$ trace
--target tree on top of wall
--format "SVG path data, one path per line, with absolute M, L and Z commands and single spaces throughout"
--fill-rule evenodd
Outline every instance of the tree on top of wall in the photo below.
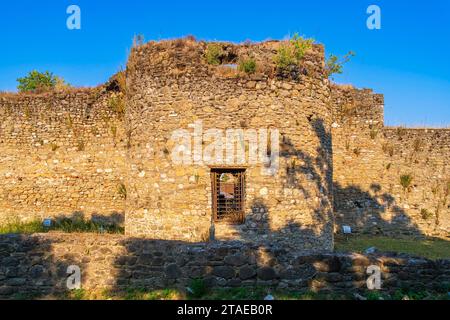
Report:
M 27 76 L 17 79 L 19 84 L 17 88 L 21 92 L 41 92 L 48 91 L 54 89 L 62 89 L 66 88 L 70 86 L 61 78 L 48 71 L 40 72 L 34 70 L 29 72 Z
M 328 77 L 332 77 L 333 74 L 342 74 L 343 72 L 343 67 L 345 63 L 349 62 L 351 58 L 355 56 L 355 54 L 352 50 L 345 55 L 341 57 L 331 54 L 327 60 L 326 63 L 326 67 L 325 67 Z

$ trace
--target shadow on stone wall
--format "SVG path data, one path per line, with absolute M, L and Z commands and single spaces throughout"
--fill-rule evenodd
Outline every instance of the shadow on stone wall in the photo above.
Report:
M 319 271 L 309 260 L 302 260 L 298 257 L 324 247 L 323 243 L 329 240 L 331 249 L 332 220 L 332 208 L 331 197 L 324 197 L 321 203 L 313 209 L 313 220 L 318 222 L 319 228 L 313 228 L 302 225 L 293 219 L 277 230 L 272 230 L 270 226 L 270 211 L 264 200 L 260 198 L 255 199 L 251 205 L 252 211 L 250 218 L 244 225 L 234 226 L 238 237 L 233 241 L 214 241 L 207 244 L 191 244 L 167 241 L 159 242 L 162 248 L 154 249 L 155 241 L 140 239 L 126 240 L 124 244 L 127 254 L 116 259 L 117 266 L 124 270 L 119 273 L 117 283 L 114 289 L 119 291 L 128 287 L 151 288 L 166 288 L 171 286 L 186 287 L 193 279 L 202 278 L 208 286 L 234 287 L 249 286 L 280 286 L 280 278 L 284 281 L 281 286 L 301 288 L 308 288 Z M 304 151 L 295 149 L 287 136 L 283 138 L 282 157 L 292 164 L 287 168 L 284 188 L 299 189 L 306 199 L 324 194 L 329 196 L 332 191 L 331 136 L 326 131 L 322 120 L 311 120 L 311 125 L 315 130 L 320 141 L 317 151 L 317 157 L 312 156 Z M 314 195 L 310 194 L 309 188 L 304 188 L 302 178 L 308 176 L 308 183 L 315 185 L 318 193 Z M 323 259 L 319 254 L 316 259 Z M 144 256 L 140 252 L 147 252 Z
M 92 244 L 93 259 L 102 264 L 102 255 L 112 258 L 111 272 L 113 272 L 111 291 L 123 291 L 131 288 L 152 289 L 178 288 L 184 291 L 192 280 L 201 278 L 209 287 L 250 287 L 261 286 L 295 290 L 364 290 L 366 285 L 366 267 L 371 264 L 384 264 L 393 270 L 399 270 L 399 274 L 385 280 L 394 288 L 399 285 L 401 274 L 398 261 L 390 258 L 383 262 L 376 257 L 370 258 L 358 255 L 309 252 L 307 243 L 313 248 L 320 242 L 325 241 L 333 230 L 309 228 L 294 220 L 289 221 L 278 230 L 270 230 L 270 211 L 262 199 L 255 199 L 251 210 L 260 217 L 255 227 L 235 228 L 239 236 L 236 241 L 215 241 L 195 244 L 177 241 L 166 241 L 123 237 L 119 239 L 120 253 L 109 251 L 110 242 Z M 314 219 L 322 225 L 332 218 L 332 194 L 335 194 L 334 207 L 335 211 L 344 211 L 354 206 L 359 210 L 354 223 L 362 227 L 402 229 L 412 233 L 420 232 L 403 210 L 395 205 L 393 195 L 382 193 L 380 186 L 372 185 L 374 196 L 353 186 L 344 188 L 337 184 L 332 185 L 331 140 L 321 120 L 311 120 L 311 124 L 317 133 L 320 143 L 315 157 L 301 150 L 296 150 L 285 136 L 282 157 L 289 160 L 296 159 L 286 171 L 286 188 L 295 188 L 301 191 L 306 199 L 316 196 L 302 186 L 306 183 L 314 183 L 318 192 L 326 195 L 318 207 L 313 209 Z M 66 292 L 67 267 L 72 264 L 85 268 L 91 257 L 78 254 L 74 256 L 70 251 L 70 242 L 66 253 L 58 253 L 58 258 L 52 253 L 53 241 L 44 237 L 11 236 L 17 238 L 13 246 L 10 241 L 0 241 L 0 296 L 22 295 L 27 296 L 43 296 Z M 405 270 L 416 270 L 418 262 L 423 270 L 431 270 L 430 281 L 441 276 L 443 268 L 448 266 L 448 261 L 430 268 L 430 261 L 414 260 Z M 412 272 L 405 279 L 413 284 L 423 275 Z M 388 206 L 395 215 L 391 220 L 385 219 L 384 215 Z M 72 218 L 84 217 L 83 212 L 73 213 Z M 386 221 L 382 225 L 372 223 L 380 220 Z M 123 218 L 120 214 L 117 219 Z
M 238 235 L 237 241 L 245 243 L 253 243 L 260 248 L 271 250 L 279 250 L 283 249 L 292 253 L 303 254 L 314 252 L 327 252 L 331 251 L 324 248 L 324 244 L 328 241 L 331 248 L 331 242 L 330 231 L 325 228 L 312 228 L 292 219 L 288 220 L 281 228 L 274 230 L 271 226 L 270 217 L 271 213 L 268 207 L 262 198 L 256 198 L 251 205 L 253 214 L 257 216 L 257 223 L 247 223 L 243 226 L 239 225 L 235 225 L 234 227 Z M 319 226 L 323 226 L 323 212 L 316 208 L 313 212 L 314 219 L 320 222 Z
M 366 289 L 366 267 L 372 264 L 381 264 L 376 258 L 372 260 L 363 256 L 340 255 L 316 252 L 313 247 L 320 247 L 333 230 L 308 227 L 297 221 L 291 220 L 278 230 L 272 230 L 270 226 L 270 211 L 263 198 L 256 198 L 252 204 L 251 220 L 242 226 L 236 226 L 237 239 L 233 241 L 215 241 L 205 244 L 191 244 L 173 241 L 157 241 L 141 239 L 130 239 L 125 241 L 126 254 L 117 258 L 115 264 L 121 270 L 114 289 L 119 291 L 131 287 L 148 289 L 178 287 L 184 290 L 193 279 L 201 278 L 210 286 L 228 287 L 263 286 L 282 288 L 331 291 L 336 289 L 347 290 Z M 373 226 L 374 220 L 382 220 L 386 222 L 378 228 L 400 228 L 410 235 L 420 232 L 403 210 L 394 204 L 394 197 L 387 193 L 381 193 L 380 186 L 373 185 L 372 190 L 378 195 L 375 197 L 355 187 L 344 188 L 332 182 L 331 138 L 325 128 L 323 120 L 313 118 L 310 122 L 316 133 L 320 143 L 314 156 L 304 151 L 296 149 L 287 137 L 283 137 L 283 147 L 280 155 L 290 164 L 286 170 L 285 183 L 282 187 L 300 190 L 306 200 L 321 194 L 331 195 L 323 198 L 318 208 L 312 208 L 314 219 L 322 226 L 333 219 L 331 210 L 345 210 L 344 199 L 338 198 L 344 194 L 355 195 L 347 200 L 364 199 L 364 203 L 354 203 L 361 211 L 354 223 L 367 228 Z M 381 201 L 387 204 L 395 214 L 391 221 L 385 221 L 383 215 L 386 211 L 386 206 L 380 205 Z M 303 187 L 306 183 L 315 185 L 318 194 L 311 194 L 311 188 Z M 398 278 L 385 280 L 395 286 Z M 363 209 L 371 207 L 370 213 Z M 337 195 L 333 203 L 332 194 Z
M 77 265 L 83 268 L 82 262 L 75 259 L 69 251 L 56 259 L 53 250 L 53 240 L 44 236 L 37 235 L 32 237 L 20 235 L 8 235 L 0 237 L 0 299 L 6 298 L 13 299 L 24 299 L 41 298 L 47 296 L 60 295 L 68 291 L 66 283 L 69 276 L 67 273 L 68 267 L 72 265 Z
M 89 236 L 60 235 L 0 236 L 0 299 L 19 299 L 64 297 L 68 291 L 66 286 L 68 265 L 76 265 L 81 268 L 83 288 L 89 290 L 120 292 L 125 293 L 132 289 L 152 290 L 174 288 L 185 292 L 193 280 L 202 279 L 204 284 L 208 287 L 230 288 L 237 287 L 267 288 L 268 293 L 273 290 L 312 291 L 327 293 L 339 293 L 366 292 L 367 266 L 376 265 L 383 269 L 383 291 L 394 292 L 400 288 L 415 290 L 446 290 L 450 282 L 448 271 L 450 266 L 450 260 L 431 261 L 421 258 L 415 258 L 405 255 L 373 255 L 367 256 L 356 254 L 296 254 L 284 248 L 267 248 L 240 241 L 230 241 L 192 244 L 186 242 L 128 238 L 121 236 L 110 236 L 93 238 Z
M 314 183 L 318 191 L 322 194 L 330 195 L 332 192 L 332 158 L 331 133 L 326 131 L 323 120 L 319 119 L 310 119 L 310 125 L 314 130 L 319 141 L 319 144 L 315 151 L 317 155 L 314 157 L 309 152 L 295 148 L 289 137 L 283 136 L 280 155 L 287 163 L 285 178 L 284 188 L 297 189 L 301 191 L 306 199 L 314 196 L 304 187 L 305 183 Z M 307 181 L 304 180 L 306 176 Z
M 304 151 L 295 149 L 287 138 L 283 139 L 283 149 L 281 155 L 287 159 L 296 158 L 300 160 L 300 164 L 294 163 L 287 167 L 285 188 L 298 188 L 307 199 L 312 196 L 303 186 L 302 178 L 306 177 L 308 181 L 315 183 L 316 189 L 325 194 L 331 195 L 330 200 L 336 218 L 338 233 L 344 223 L 352 226 L 355 231 L 373 234 L 383 234 L 391 236 L 409 235 L 424 236 L 420 229 L 402 208 L 395 204 L 395 197 L 388 192 L 381 193 L 382 187 L 378 184 L 371 184 L 373 195 L 357 186 L 342 187 L 339 183 L 333 182 L 331 133 L 326 130 L 322 119 L 311 119 L 310 123 L 320 143 L 316 151 L 317 156 L 313 157 Z M 315 210 L 315 217 L 319 222 L 323 219 L 332 219 L 331 215 L 326 215 L 320 210 Z M 322 203 L 323 207 L 329 203 Z
M 339 183 L 334 183 L 334 209 L 337 227 L 342 227 L 342 225 L 350 225 L 355 232 L 375 235 L 398 236 L 406 235 L 419 236 L 426 236 L 420 230 L 419 226 L 414 222 L 402 208 L 395 204 L 395 197 L 388 193 L 381 193 L 381 187 L 374 183 L 371 188 L 375 195 L 369 193 L 356 186 L 342 187 Z
M 331 249 L 333 228 L 332 197 L 333 188 L 332 183 L 332 155 L 331 132 L 327 132 L 323 119 L 309 118 L 309 122 L 319 142 L 315 152 L 309 152 L 296 148 L 288 136 L 282 136 L 280 155 L 282 162 L 286 163 L 286 170 L 283 174 L 283 182 L 282 189 L 298 189 L 306 201 L 312 203 L 308 211 L 312 213 L 312 220 L 317 223 L 317 227 L 305 225 L 300 222 L 303 217 L 294 216 L 290 217 L 286 224 L 277 230 L 270 230 L 270 213 L 263 199 L 255 199 L 252 205 L 252 215 L 258 216 L 257 231 L 261 238 L 266 236 L 265 246 L 270 246 L 277 243 L 290 250 L 307 252 L 322 247 Z M 251 241 L 253 237 L 246 232 L 241 232 L 239 237 L 245 241 Z M 311 198 L 319 197 L 319 203 L 313 203 Z
M 140 239 L 128 239 L 123 242 L 127 254 L 116 259 L 114 266 L 120 269 L 116 282 L 111 291 L 122 292 L 131 288 L 149 290 L 175 288 L 185 291 L 195 279 L 202 279 L 207 287 L 277 287 L 280 283 L 280 279 L 291 280 L 291 286 L 308 288 L 309 282 L 316 274 L 315 268 L 305 260 L 298 269 L 294 269 L 292 265 L 295 258 L 286 248 L 267 247 L 240 241 L 216 241 L 209 243 L 200 243 L 196 244 L 173 241 L 159 241 Z

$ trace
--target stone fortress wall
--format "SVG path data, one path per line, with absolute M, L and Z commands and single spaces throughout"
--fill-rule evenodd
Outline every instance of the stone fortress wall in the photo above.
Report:
M 445 129 L 389 127 L 384 126 L 384 99 L 382 95 L 375 94 L 370 90 L 359 90 L 349 87 L 332 86 L 332 106 L 334 110 L 333 135 L 334 203 L 337 230 L 343 225 L 352 226 L 354 231 L 390 235 L 448 235 L 450 230 L 450 129 Z
M 333 246 L 333 204 L 337 232 L 343 224 L 352 226 L 355 232 L 438 235 L 449 233 L 450 169 L 450 130 L 390 128 L 383 125 L 383 97 L 370 91 L 330 85 L 324 73 L 324 47 L 317 45 L 308 53 L 296 80 L 281 80 L 271 73 L 278 42 L 242 45 L 223 43 L 222 65 L 212 66 L 203 61 L 207 43 L 182 39 L 146 44 L 133 49 L 126 71 L 126 85 L 118 88 L 116 79 L 98 88 L 71 90 L 37 95 L 25 94 L 0 94 L 0 222 L 83 215 L 87 218 L 109 218 L 122 223 L 126 211 L 125 223 L 126 235 L 168 240 L 203 241 L 209 237 L 212 205 L 210 169 L 219 164 L 175 165 L 170 157 L 176 142 L 172 138 L 173 131 L 179 129 L 193 130 L 190 125 L 201 120 L 204 134 L 208 129 L 278 129 L 280 133 L 280 168 L 274 176 L 261 175 L 262 165 L 238 164 L 246 169 L 246 217 L 244 225 L 215 224 L 217 239 L 271 242 L 273 238 L 294 249 L 330 250 Z M 233 58 L 254 56 L 260 69 L 255 75 L 239 75 L 229 63 Z M 410 185 L 402 188 L 400 176 L 412 177 Z M 121 102 L 126 106 L 118 110 Z
M 81 217 L 99 219 L 111 219 L 115 222 L 123 222 L 125 204 L 124 197 L 117 191 L 125 179 L 125 151 L 124 126 L 120 116 L 109 107 L 109 102 L 117 93 L 104 86 L 93 89 L 78 89 L 67 92 L 59 92 L 39 94 L 1 94 L 0 99 L 0 220 L 1 224 L 39 219 L 61 217 Z
M 132 288 L 152 290 L 176 288 L 183 292 L 192 284 L 192 279 L 203 279 L 206 286 L 219 288 L 254 287 L 268 287 L 285 291 L 312 291 L 326 293 L 367 293 L 368 266 L 379 266 L 382 273 L 382 292 L 394 294 L 400 290 L 420 292 L 424 290 L 446 292 L 450 279 L 450 260 L 431 260 L 405 255 L 382 254 L 366 255 L 350 253 L 296 254 L 288 250 L 261 247 L 246 243 L 202 243 L 196 244 L 173 241 L 139 239 L 116 235 L 56 234 L 40 235 L 0 235 L 0 299 L 46 298 L 67 293 L 67 267 L 75 265 L 80 266 L 82 289 L 94 292 L 125 292 Z
M 251 147 L 248 143 L 243 147 L 247 155 L 246 161 L 231 166 L 246 166 L 246 183 L 245 221 L 243 225 L 216 222 L 215 233 L 218 240 L 233 239 L 270 242 L 277 240 L 296 249 L 332 249 L 332 222 L 331 119 L 328 81 L 324 76 L 324 48 L 316 45 L 307 56 L 301 81 L 277 81 L 262 71 L 250 76 L 239 74 L 227 64 L 229 60 L 252 55 L 261 67 L 272 64 L 279 42 L 242 46 L 222 44 L 224 53 L 222 66 L 210 66 L 204 60 L 207 44 L 187 40 L 182 41 L 149 43 L 132 51 L 128 67 L 127 98 L 127 116 L 132 132 L 131 139 L 128 205 L 126 219 L 126 232 L 131 235 L 149 236 L 158 239 L 197 241 L 209 238 L 212 207 L 210 167 L 220 167 L 224 163 L 208 162 L 182 166 L 172 161 L 172 150 L 177 142 L 171 137 L 174 131 L 181 128 L 192 131 L 189 125 L 201 120 L 204 133 L 209 129 L 223 130 L 234 129 L 244 130 L 277 129 L 280 133 L 280 152 L 279 169 L 271 176 L 262 175 L 263 164 L 252 165 L 247 162 Z M 202 144 L 205 148 L 212 142 L 205 139 Z M 198 137 L 192 136 L 191 146 Z

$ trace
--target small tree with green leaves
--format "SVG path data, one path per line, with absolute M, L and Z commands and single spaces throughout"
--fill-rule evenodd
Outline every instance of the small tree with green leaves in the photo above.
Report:
M 355 56 L 354 52 L 351 51 L 345 55 L 341 57 L 331 54 L 327 60 L 326 63 L 326 73 L 328 77 L 332 77 L 332 75 L 337 74 L 342 74 L 343 72 L 343 65 L 350 61 L 351 58 Z
M 35 70 L 29 72 L 27 76 L 17 79 L 19 84 L 17 88 L 21 92 L 41 92 L 51 90 L 55 88 L 63 88 L 69 86 L 62 78 L 55 76 L 50 71 L 43 72 L 39 72 Z
M 208 64 L 215 65 L 220 65 L 221 63 L 220 57 L 223 55 L 223 51 L 222 47 L 218 44 L 214 43 L 209 43 L 206 48 L 205 57 Z

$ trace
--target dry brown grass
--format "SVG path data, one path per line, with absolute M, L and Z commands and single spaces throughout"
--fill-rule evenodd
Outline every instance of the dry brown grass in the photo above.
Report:
M 424 143 L 423 139 L 422 139 L 418 137 L 419 138 L 416 138 L 413 142 L 413 148 L 414 152 L 418 152 L 422 151 L 424 147 Z
M 126 87 L 127 89 L 126 82 L 126 75 L 125 71 L 122 70 L 116 74 L 116 80 L 121 92 L 124 94 L 126 94 Z
M 236 78 L 240 77 L 241 72 L 240 72 L 236 69 L 229 66 L 221 66 L 223 65 L 215 67 L 215 74 L 220 77 L 223 78 Z
M 394 152 L 395 150 L 393 145 L 389 143 L 385 143 L 382 145 L 382 149 L 384 153 L 389 155 L 391 158 L 394 154 Z
M 113 95 L 109 98 L 108 103 L 109 108 L 113 111 L 121 118 L 125 115 L 126 109 L 126 104 L 125 95 L 121 92 L 116 95 Z
M 64 89 L 56 90 L 56 89 L 39 92 L 0 92 L 0 98 L 13 99 L 20 99 L 26 97 L 42 98 L 46 98 L 60 94 L 69 94 L 86 93 L 93 92 L 102 86 L 98 86 L 96 87 L 64 87 Z

